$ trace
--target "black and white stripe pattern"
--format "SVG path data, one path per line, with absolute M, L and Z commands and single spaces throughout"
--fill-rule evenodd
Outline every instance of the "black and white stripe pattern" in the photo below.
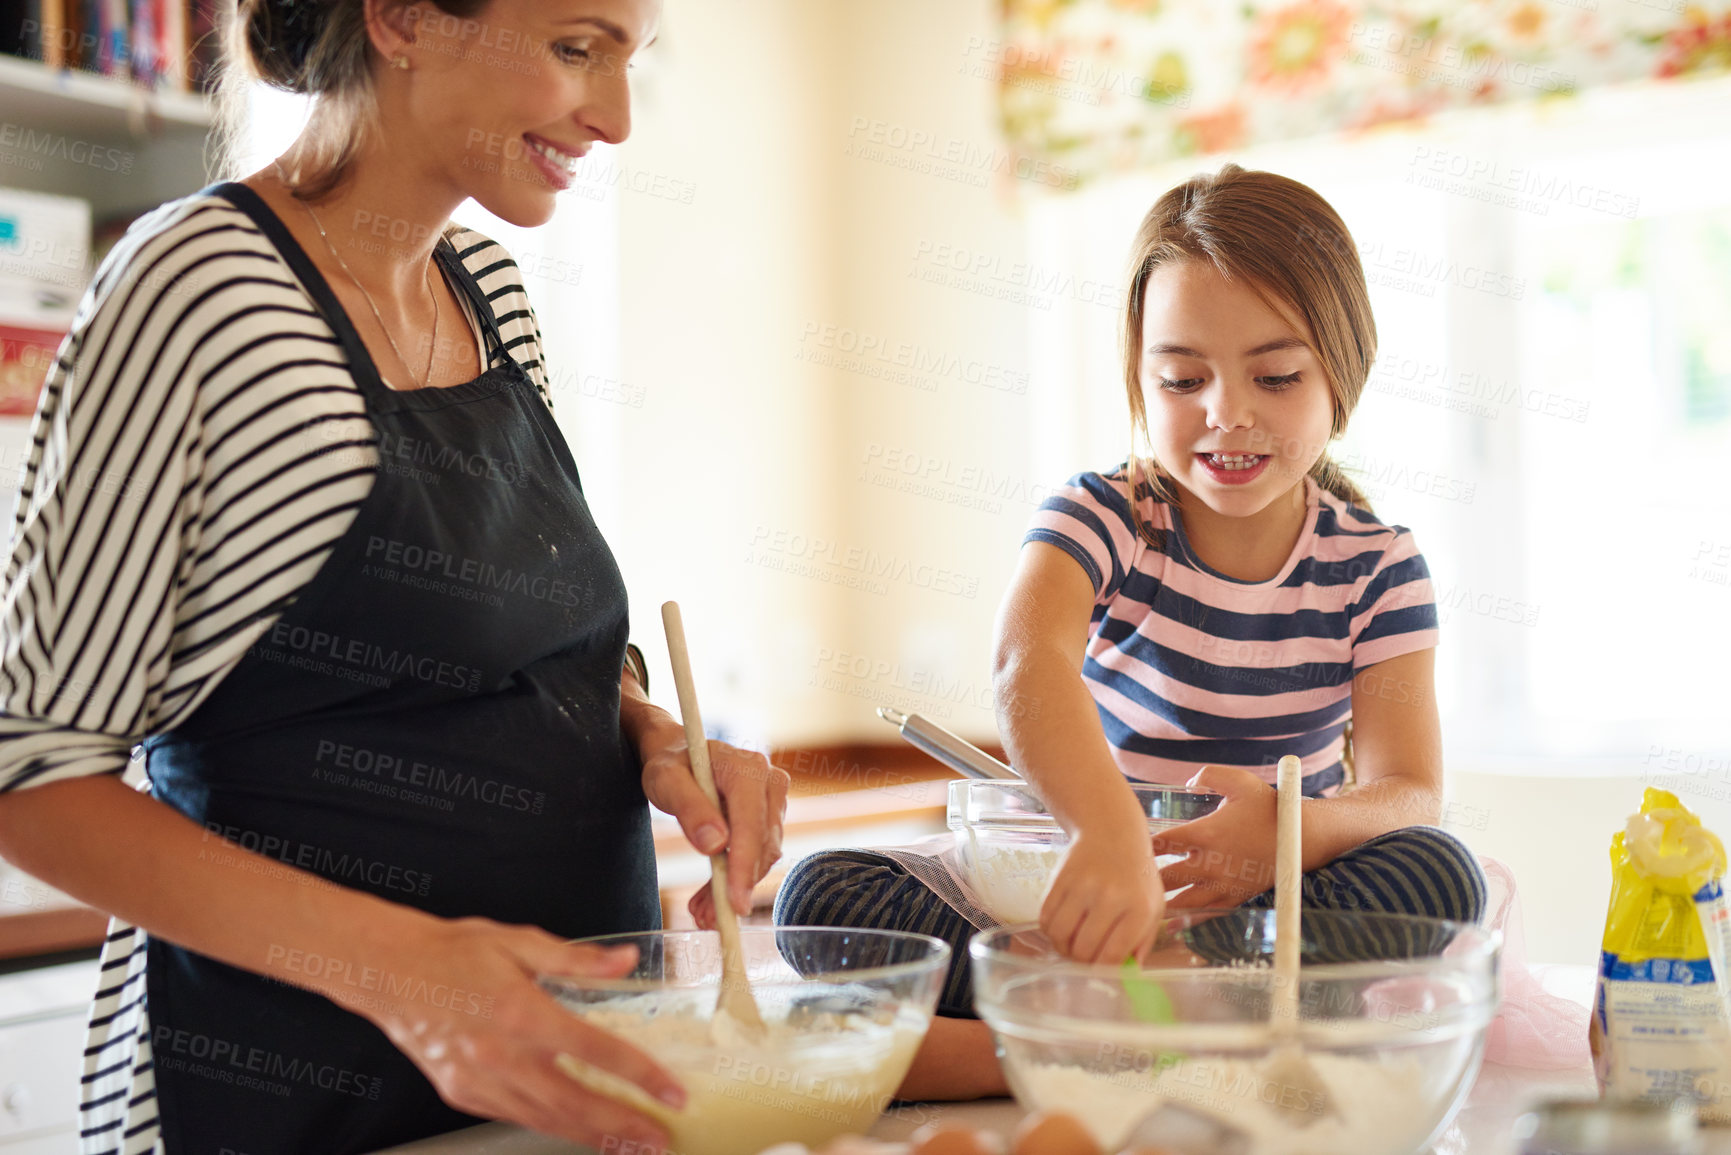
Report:
M 47 380 L 19 487 L 0 623 L 0 791 L 125 770 L 134 744 L 187 718 L 316 572 L 368 493 L 378 464 L 375 434 L 341 345 L 266 236 L 228 199 L 197 193 L 166 204 L 137 221 L 100 267 Z M 159 1143 L 145 991 L 145 934 L 116 920 L 105 943 L 85 1054 L 81 1150 L 87 1153 L 148 1152 Z M 502 247 L 474 231 L 453 226 L 448 236 L 493 306 L 506 346 L 547 395 L 540 332 L 517 267 Z

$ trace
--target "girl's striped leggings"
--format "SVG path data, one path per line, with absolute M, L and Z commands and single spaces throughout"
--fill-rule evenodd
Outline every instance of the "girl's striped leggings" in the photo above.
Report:
M 891 857 L 868 850 L 846 849 L 821 852 L 797 862 L 778 892 L 774 910 L 774 924 L 892 929 L 932 935 L 948 942 L 953 952 L 939 1004 L 939 1015 L 974 1018 L 968 942 L 976 927 Z M 1376 837 L 1302 878 L 1304 908 L 1420 915 L 1463 922 L 1477 922 L 1485 911 L 1487 889 L 1484 873 L 1470 851 L 1457 838 L 1435 827 L 1410 827 Z M 1357 944 L 1335 944 L 1337 957 L 1394 957 L 1391 953 L 1424 952 L 1424 944 L 1378 942 L 1369 937 Z M 1211 951 L 1205 922 L 1191 936 L 1191 946 L 1208 957 L 1230 958 L 1233 950 L 1224 943 Z M 1265 909 L 1273 907 L 1272 889 L 1249 900 L 1244 906 Z

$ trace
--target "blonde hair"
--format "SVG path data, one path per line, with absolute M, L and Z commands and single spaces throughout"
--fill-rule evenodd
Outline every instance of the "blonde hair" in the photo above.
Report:
M 314 99 L 306 136 L 312 146 L 298 173 L 289 175 L 296 197 L 317 201 L 341 185 L 368 133 L 375 130 L 377 112 L 373 76 L 377 56 L 368 36 L 363 0 L 225 0 L 219 19 L 216 138 L 221 168 L 233 176 L 246 124 L 250 88 L 259 81 L 276 89 Z M 462 19 L 474 18 L 491 0 L 431 0 L 442 13 Z
M 1129 480 L 1133 488 L 1132 510 L 1145 489 L 1162 502 L 1177 503 L 1153 455 L 1140 373 L 1145 293 L 1149 279 L 1160 265 L 1181 260 L 1206 260 L 1228 280 L 1241 281 L 1273 308 L 1272 297 L 1303 318 L 1328 379 L 1332 401 L 1331 439 L 1341 435 L 1360 397 L 1376 355 L 1377 339 L 1367 286 L 1355 245 L 1341 217 L 1309 186 L 1279 175 L 1226 163 L 1217 173 L 1196 175 L 1162 195 L 1144 217 L 1133 244 L 1124 331 L 1124 362 L 1133 436 L 1147 452 L 1139 455 L 1133 439 Z M 1308 472 L 1319 486 L 1348 503 L 1370 510 L 1367 497 L 1325 452 Z M 1138 532 L 1151 544 L 1163 549 L 1162 534 L 1137 515 Z

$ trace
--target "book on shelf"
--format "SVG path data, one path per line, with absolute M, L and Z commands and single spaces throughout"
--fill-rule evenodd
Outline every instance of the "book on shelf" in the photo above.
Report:
M 126 81 L 152 90 L 193 91 L 210 89 L 216 56 L 216 0 L 0 0 L 0 53 L 37 60 L 52 68 L 88 71 Z
M 26 55 L 30 38 L 27 33 L 36 18 L 32 16 L 32 7 L 39 8 L 39 4 L 33 4 L 28 0 L 0 0 L 0 53 L 17 56 Z
M 27 416 L 33 413 L 45 378 L 69 329 L 91 273 L 92 214 L 89 203 L 79 198 L 0 188 L 0 416 Z
M 0 417 L 28 417 L 34 414 L 45 380 L 68 330 L 30 326 L 14 326 L 0 320 Z

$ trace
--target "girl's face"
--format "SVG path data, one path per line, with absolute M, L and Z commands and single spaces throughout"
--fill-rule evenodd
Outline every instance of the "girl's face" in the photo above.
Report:
M 660 17 L 660 0 L 495 0 L 467 21 L 444 14 L 431 3 L 419 3 L 407 13 L 413 71 L 399 74 L 409 86 L 410 115 L 393 121 L 423 138 L 406 143 L 414 155 L 436 158 L 442 178 L 495 215 L 524 228 L 542 224 L 553 215 L 556 193 L 571 185 L 573 167 L 595 142 L 622 142 L 630 132 L 629 63 L 632 55 L 654 38 Z
M 1308 344 L 1302 319 L 1275 311 L 1242 282 L 1229 282 L 1208 261 L 1188 260 L 1160 265 L 1149 278 L 1145 290 L 1140 375 L 1153 452 L 1159 465 L 1178 483 L 1180 508 L 1193 509 L 1196 502 L 1228 517 L 1254 517 L 1299 484 L 1326 448 L 1332 427 L 1333 398 L 1320 361 Z

